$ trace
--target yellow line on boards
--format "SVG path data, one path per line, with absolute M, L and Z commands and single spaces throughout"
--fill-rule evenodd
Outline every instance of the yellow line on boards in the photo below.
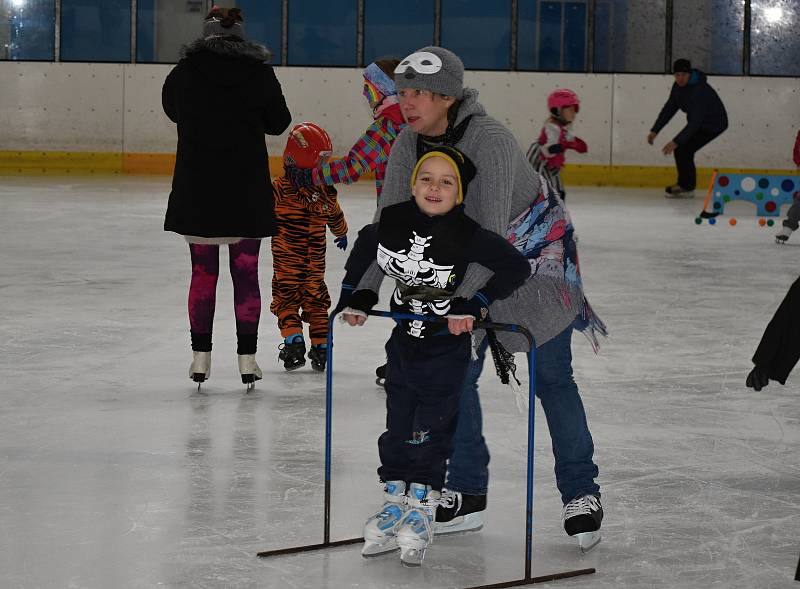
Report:
M 0 175 L 21 174 L 25 175 L 70 174 L 82 175 L 101 174 L 127 174 L 172 175 L 175 164 L 175 153 L 128 153 L 61 151 L 0 151 Z M 568 164 L 561 173 L 566 186 L 607 186 L 662 187 L 675 183 L 676 172 L 674 167 L 623 165 L 610 166 L 587 164 Z M 719 168 L 719 173 L 736 173 L 778 175 L 796 175 L 798 171 L 789 169 L 737 168 Z M 270 175 L 274 177 L 283 174 L 282 156 L 270 156 L 269 161 Z M 713 172 L 713 168 L 698 168 L 698 186 L 708 185 Z M 370 174 L 361 177 L 370 180 L 375 177 Z

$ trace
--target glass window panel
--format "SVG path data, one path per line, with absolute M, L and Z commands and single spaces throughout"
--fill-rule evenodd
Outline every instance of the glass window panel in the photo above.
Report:
M 176 63 L 179 59 L 182 46 L 202 36 L 202 23 L 207 11 L 206 1 L 202 0 L 137 0 L 137 62 Z M 252 41 L 266 45 L 273 53 L 273 61 L 280 61 L 281 0 L 239 0 L 223 3 L 228 7 L 236 6 L 242 9 L 246 33 Z
M 62 61 L 125 62 L 130 61 L 131 20 L 131 0 L 61 0 L 61 57 Z
M 666 0 L 596 0 L 595 37 L 595 71 L 626 72 L 663 72 L 665 57 Z
M 537 14 L 538 2 L 530 1 L 518 2 L 518 24 L 517 47 L 517 67 L 521 70 L 531 70 L 536 69 L 536 62 L 537 18 Z
M 673 59 L 686 58 L 692 62 L 693 66 L 709 73 L 720 74 L 742 74 L 743 25 L 744 17 L 744 0 L 711 0 L 707 2 L 698 2 L 694 0 L 674 0 L 673 9 L 674 18 L 672 50 Z
M 0 0 L 0 60 L 54 60 L 55 16 L 55 0 Z
M 511 7 L 509 0 L 497 0 L 493 2 L 482 0 L 441 0 L 441 44 L 459 55 L 467 68 L 480 69 L 508 69 L 510 65 L 510 41 Z
M 137 45 L 136 50 L 138 62 L 176 63 L 179 59 L 181 47 L 202 36 L 202 23 L 207 11 L 205 2 L 181 0 L 137 0 Z
M 585 71 L 586 41 L 587 7 L 584 2 L 566 2 L 564 9 L 563 60 L 562 70 L 567 71 Z
M 280 64 L 281 42 L 281 36 L 282 4 L 281 0 L 236 0 L 235 3 L 225 4 L 241 8 L 245 23 L 245 29 L 249 39 L 266 46 L 273 53 L 272 63 Z
M 751 35 L 751 55 L 750 62 L 751 74 L 789 76 L 796 76 L 800 75 L 800 18 L 800 5 L 797 0 L 763 0 L 752 4 Z
M 611 38 L 611 28 L 610 24 L 612 21 L 613 9 L 611 2 L 599 0 L 595 6 L 595 27 L 593 45 L 594 61 L 593 66 L 596 71 L 612 71 Z
M 396 6 L 383 0 L 365 0 L 365 9 L 364 60 L 366 64 L 381 56 L 392 56 L 403 58 L 419 48 L 433 44 L 434 26 L 434 3 L 430 0 L 408 0 L 403 2 L 403 10 L 398 10 Z
M 288 65 L 321 65 L 356 66 L 357 35 L 356 31 L 357 9 L 357 0 L 343 0 L 335 3 L 328 0 L 291 0 L 289 4 Z
M 539 57 L 539 65 L 538 69 L 556 71 L 561 70 L 561 49 L 562 27 L 562 2 L 541 2 L 540 7 L 541 20 L 540 25 L 540 45 L 538 49 Z

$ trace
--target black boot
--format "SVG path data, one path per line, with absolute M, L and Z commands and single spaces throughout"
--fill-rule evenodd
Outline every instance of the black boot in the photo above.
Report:
M 297 369 L 305 365 L 305 360 L 306 346 L 301 334 L 293 338 L 291 343 L 284 343 L 279 346 L 279 361 L 283 362 L 285 370 L 290 371 Z
M 311 361 L 311 366 L 313 370 L 320 372 L 324 372 L 326 367 L 327 355 L 327 344 L 316 344 L 312 345 L 308 353 L 308 357 Z

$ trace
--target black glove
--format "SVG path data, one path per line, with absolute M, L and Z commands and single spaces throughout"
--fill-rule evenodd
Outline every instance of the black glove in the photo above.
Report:
M 367 313 L 378 303 L 378 296 L 374 291 L 367 289 L 364 289 L 353 292 L 344 306 Z
M 341 289 L 340 296 L 337 303 L 334 308 L 333 313 L 337 313 L 341 312 L 344 308 L 348 306 L 350 297 L 353 295 L 354 287 L 348 284 L 342 284 Z
M 769 384 L 769 378 L 766 371 L 756 366 L 755 366 L 746 378 L 746 386 L 754 389 L 755 391 L 759 391 Z
M 480 292 L 468 300 L 461 297 L 457 297 L 451 300 L 450 309 L 447 315 L 470 315 L 474 317 L 478 320 L 482 320 L 486 318 L 488 314 L 489 300 Z
M 308 188 L 313 187 L 312 173 L 312 169 L 300 168 L 295 166 L 287 165 L 284 168 L 286 177 L 295 188 Z

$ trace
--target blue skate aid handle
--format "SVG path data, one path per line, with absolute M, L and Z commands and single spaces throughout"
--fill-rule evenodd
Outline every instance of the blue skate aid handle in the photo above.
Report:
M 534 344 L 532 334 L 524 327 L 516 324 L 498 323 L 490 321 L 480 321 L 476 320 L 473 324 L 474 329 L 492 329 L 496 331 L 502 331 L 518 333 L 523 335 L 526 339 L 531 350 Z M 441 324 L 447 324 L 448 320 L 447 317 L 419 315 L 415 314 L 386 311 L 381 311 L 371 310 L 366 314 L 371 316 L 382 317 L 398 320 L 416 320 Z

